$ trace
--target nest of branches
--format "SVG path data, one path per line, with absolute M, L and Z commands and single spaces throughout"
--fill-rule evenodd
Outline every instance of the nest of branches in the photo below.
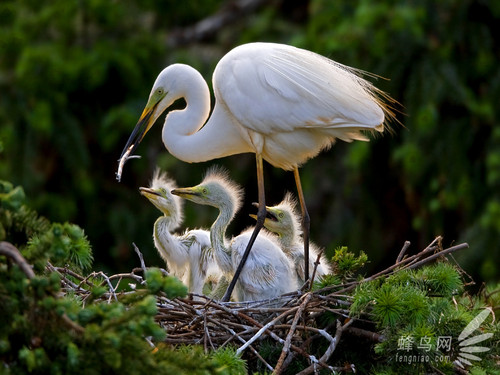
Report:
M 164 296 L 158 296 L 156 320 L 167 333 L 165 342 L 172 345 L 185 344 L 202 345 L 208 350 L 230 345 L 237 347 L 237 353 L 244 354 L 248 358 L 256 358 L 270 371 L 276 374 L 281 373 L 296 356 L 305 357 L 311 364 L 299 374 L 317 373 L 322 367 L 334 371 L 354 371 L 353 365 L 347 364 L 343 367 L 332 367 L 327 363 L 345 335 L 361 336 L 375 342 L 382 342 L 385 338 L 378 333 L 357 327 L 357 319 L 350 318 L 349 309 L 353 299 L 350 293 L 361 283 L 388 276 L 406 269 L 413 269 L 469 246 L 465 243 L 447 248 L 441 247 L 441 237 L 438 237 L 424 249 L 415 255 L 405 255 L 411 243 L 406 241 L 393 265 L 369 277 L 363 279 L 330 286 L 314 291 L 309 290 L 307 285 L 297 292 L 284 295 L 277 299 L 241 303 L 217 301 L 202 295 L 189 294 L 188 298 L 178 298 L 170 299 Z M 102 286 L 107 286 L 108 291 L 99 298 L 109 301 L 118 300 L 122 294 L 132 293 L 136 291 L 122 291 L 124 282 L 134 285 L 146 283 L 144 275 L 147 270 L 139 250 L 135 248 L 141 260 L 141 268 L 136 268 L 130 273 L 124 273 L 108 276 L 101 272 L 96 272 L 84 277 L 66 268 L 49 266 L 50 270 L 61 275 L 64 289 L 80 295 L 84 303 L 91 293 L 84 285 L 96 278 L 102 278 Z M 259 346 L 264 338 L 274 341 L 277 347 L 282 348 L 277 363 L 268 363 L 259 353 Z M 336 319 L 329 319 L 328 326 L 320 326 L 317 319 L 326 313 L 335 315 Z M 327 345 L 321 345 L 322 353 L 317 353 L 317 345 L 312 345 L 313 340 L 326 340 Z M 315 347 L 316 353 L 307 352 L 310 347 Z
M 447 248 L 441 246 L 440 236 L 416 255 L 406 255 L 410 244 L 406 241 L 393 265 L 367 278 L 332 285 L 313 291 L 306 284 L 301 290 L 270 300 L 239 303 L 229 302 L 224 303 L 204 296 L 191 294 L 186 298 L 168 298 L 164 295 L 158 295 L 156 321 L 166 332 L 165 343 L 175 345 L 203 345 L 206 351 L 230 345 L 237 348 L 237 353 L 248 359 L 258 359 L 264 367 L 276 374 L 283 372 L 296 357 L 304 357 L 310 365 L 298 374 L 316 373 L 323 368 L 333 371 L 355 372 L 354 364 L 347 364 L 342 367 L 332 367 L 328 361 L 345 335 L 360 336 L 374 342 L 381 342 L 386 340 L 381 334 L 365 329 L 362 320 L 350 316 L 353 290 L 360 284 L 389 276 L 404 270 L 414 269 L 469 246 L 465 243 Z M 59 273 L 63 292 L 78 296 L 84 305 L 96 300 L 92 290 L 97 286 L 107 290 L 96 298 L 102 302 L 119 301 L 123 298 L 145 289 L 136 286 L 145 284 L 147 269 L 140 251 L 135 247 L 142 266 L 129 273 L 122 273 L 109 276 L 102 272 L 93 272 L 85 277 L 65 267 L 58 267 L 48 264 L 48 271 Z M 0 254 L 12 258 L 30 279 L 35 277 L 33 270 L 16 248 L 2 241 L 0 245 Z M 261 344 L 271 341 L 280 352 L 271 362 L 260 354 Z M 83 328 L 63 314 L 63 320 L 70 327 L 78 332 L 83 332 Z M 318 339 L 322 345 L 314 345 Z M 328 313 L 329 319 L 322 319 Z

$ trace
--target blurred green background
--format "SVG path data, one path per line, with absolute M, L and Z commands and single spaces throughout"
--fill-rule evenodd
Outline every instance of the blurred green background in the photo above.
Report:
M 254 155 L 238 155 L 201 164 L 186 164 L 168 154 L 161 141 L 162 118 L 146 137 L 136 152 L 143 158 L 127 162 L 121 184 L 116 181 L 117 160 L 144 106 L 156 76 L 164 66 L 178 61 L 198 68 L 208 81 L 218 60 L 233 47 L 246 42 L 265 41 L 285 43 L 315 51 L 337 61 L 385 77 L 373 83 L 405 106 L 393 133 L 378 137 L 371 142 L 338 143 L 302 167 L 302 178 L 311 218 L 311 238 L 330 253 L 339 245 L 368 252 L 371 261 L 366 273 L 392 263 L 406 240 L 411 241 L 414 252 L 426 246 L 436 235 L 444 235 L 444 246 L 467 240 L 471 248 L 455 256 L 463 268 L 479 281 L 499 280 L 500 187 L 500 128 L 496 125 L 500 106 L 500 54 L 499 41 L 500 1 L 443 0 L 399 1 L 337 0 L 247 1 L 255 6 L 235 16 L 237 1 L 47 0 L 3 0 L 0 4 L 0 178 L 24 186 L 30 205 L 52 221 L 71 221 L 83 227 L 93 247 L 96 269 L 121 272 L 139 264 L 131 242 L 143 251 L 148 265 L 162 265 L 152 245 L 152 225 L 159 212 L 138 193 L 138 187 L 147 185 L 157 164 L 182 186 L 196 185 L 209 165 L 218 164 L 228 168 L 233 179 L 246 187 L 246 203 L 230 230 L 234 235 L 253 222 L 247 215 L 255 210 L 250 203 L 257 200 Z M 279 203 L 286 191 L 296 192 L 292 174 L 265 165 L 267 204 Z M 185 227 L 208 227 L 216 217 L 216 210 L 187 203 Z M 191 32 L 195 24 L 215 14 L 229 15 L 227 21 L 199 37 Z

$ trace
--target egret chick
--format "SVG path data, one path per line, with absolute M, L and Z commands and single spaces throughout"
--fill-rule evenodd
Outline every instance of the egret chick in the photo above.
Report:
M 270 207 L 266 207 L 267 215 L 263 226 L 268 230 L 277 234 L 281 247 L 287 256 L 291 259 L 295 266 L 295 270 L 299 285 L 303 285 L 306 280 L 305 275 L 304 249 L 299 216 L 295 209 L 296 205 L 296 201 L 290 193 L 287 193 L 282 202 L 275 206 Z M 331 273 L 331 269 L 326 257 L 322 254 L 320 258 L 320 262 L 316 269 L 315 280 L 321 279 L 325 275 Z M 314 243 L 310 242 L 309 273 L 311 276 L 314 269 L 315 263 L 321 251 Z M 256 219 L 256 215 L 249 215 L 253 218 Z
M 203 181 L 195 187 L 174 189 L 172 193 L 199 204 L 212 206 L 219 209 L 219 215 L 211 227 L 210 233 L 215 259 L 221 270 L 228 279 L 232 278 L 244 254 L 253 229 L 246 230 L 236 237 L 230 240 L 226 239 L 226 229 L 241 205 L 242 189 L 228 178 L 227 173 L 212 168 L 207 174 Z M 298 285 L 294 276 L 293 265 L 281 250 L 274 236 L 262 231 L 257 237 L 239 278 L 235 285 L 233 297 L 237 301 L 252 301 L 276 298 L 285 293 L 297 290 Z
M 158 209 L 163 213 L 154 223 L 153 239 L 156 249 L 167 265 L 171 274 L 179 278 L 188 288 L 189 292 L 196 294 L 202 294 L 204 283 L 221 277 L 221 273 L 215 261 L 211 247 L 209 231 L 198 229 L 190 230 L 180 235 L 171 233 L 182 223 L 183 218 L 182 199 L 170 193 L 176 187 L 174 181 L 168 178 L 166 174 L 157 169 L 154 174 L 150 187 L 140 187 L 140 193 L 144 196 Z

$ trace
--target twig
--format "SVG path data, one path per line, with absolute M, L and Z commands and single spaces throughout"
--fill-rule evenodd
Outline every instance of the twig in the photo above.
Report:
M 34 278 L 36 273 L 32 270 L 32 266 L 28 263 L 19 251 L 15 246 L 8 242 L 2 241 L 0 244 L 0 255 L 4 255 L 9 257 L 14 260 L 14 261 L 21 269 L 26 275 L 30 279 Z
M 375 274 L 360 281 L 363 282 L 372 281 L 380 277 L 390 273 L 394 273 L 396 269 L 399 270 L 416 268 L 439 257 L 468 247 L 468 243 L 463 243 L 449 248 L 440 250 L 439 252 L 420 260 L 419 259 L 438 248 L 434 244 L 441 241 L 441 237 L 437 237 L 432 243 L 419 253 L 407 258 L 402 259 L 401 261 Z M 343 284 L 344 288 L 340 289 L 337 293 L 344 293 L 355 288 L 360 282 L 355 282 Z M 326 290 L 329 288 L 325 288 L 317 292 L 321 292 Z
M 32 279 L 36 276 L 29 263 L 25 259 L 16 247 L 9 243 L 4 241 L 0 242 L 0 254 L 7 256 L 13 259 L 19 266 L 29 279 Z M 84 333 L 84 328 L 79 325 L 71 319 L 64 313 L 60 316 L 64 323 L 76 331 L 80 333 Z
M 102 277 L 103 277 L 109 288 L 110 292 L 110 296 L 108 300 L 108 303 L 112 302 L 111 301 L 111 296 L 113 296 L 116 302 L 118 299 L 115 292 L 117 287 L 118 287 L 118 283 L 116 288 L 114 287 L 113 286 L 111 282 L 109 277 L 101 271 L 95 274 L 98 275 Z M 103 284 L 102 282 L 101 285 Z
M 233 303 L 222 303 L 200 294 L 193 299 L 178 298 L 171 300 L 164 296 L 157 296 L 158 312 L 155 319 L 166 332 L 167 336 L 164 342 L 171 344 L 202 344 L 207 351 L 235 343 L 239 346 L 237 353 L 243 355 L 248 349 L 262 362 L 267 370 L 279 375 L 284 372 L 293 358 L 299 355 L 309 361 L 309 366 L 301 374 L 308 374 L 318 372 L 323 368 L 333 371 L 348 371 L 347 367 L 332 367 L 327 363 L 339 344 L 343 333 L 359 336 L 375 342 L 384 341 L 384 335 L 352 326 L 353 322 L 361 323 L 363 319 L 349 320 L 349 308 L 352 303 L 352 290 L 361 283 L 390 275 L 405 269 L 412 269 L 467 247 L 466 243 L 443 249 L 441 245 L 441 237 L 437 237 L 424 249 L 417 254 L 409 256 L 407 252 L 411 245 L 407 240 L 397 256 L 395 264 L 362 280 L 353 280 L 339 285 L 326 287 L 318 291 L 304 293 L 300 291 L 284 295 L 274 300 L 252 301 Z M 48 263 L 47 271 L 60 273 L 63 292 L 74 291 L 84 302 L 91 294 L 89 286 L 100 285 L 107 285 L 109 291 L 98 298 L 103 301 L 117 300 L 120 296 L 137 292 L 130 291 L 117 292 L 123 280 L 130 279 L 139 284 L 144 284 L 147 268 L 142 254 L 134 243 L 134 251 L 139 255 L 140 267 L 129 273 L 120 273 L 108 276 L 103 272 L 94 272 L 84 277 L 66 268 L 55 267 Z M 265 337 L 274 340 L 282 349 L 276 364 L 266 361 L 258 352 L 259 341 Z M 5 254 L 21 267 L 25 273 L 34 275 L 33 270 L 18 251 L 14 248 L 21 257 L 15 258 L 16 254 L 8 245 L 0 244 L 0 254 Z M 312 341 L 327 339 L 328 345 L 319 359 L 306 350 Z M 340 319 L 325 327 L 317 325 L 320 317 L 326 313 L 332 313 Z M 83 328 L 63 314 L 62 319 L 65 324 L 76 332 L 85 332 Z M 313 281 L 320 259 L 318 255 L 311 280 Z M 98 284 L 93 278 L 100 278 Z
M 144 277 L 145 277 L 147 269 L 144 261 L 143 256 L 139 249 L 138 248 L 135 243 L 132 243 L 133 247 L 139 258 Z
M 71 328 L 78 332 L 79 333 L 83 334 L 85 331 L 85 329 L 81 326 L 80 325 L 73 321 L 65 314 L 65 313 L 61 315 L 62 320 Z
M 335 350 L 340 340 L 342 334 L 344 330 L 352 324 L 354 320 L 349 319 L 343 326 L 338 320 L 337 323 L 337 327 L 335 337 L 332 339 L 330 335 L 324 330 L 320 330 L 321 334 L 331 342 L 329 346 L 323 355 L 319 360 L 318 363 L 324 363 L 328 360 Z M 311 373 L 316 372 L 317 364 L 313 362 L 310 366 L 298 373 L 297 375 L 306 375 Z M 332 367 L 331 370 L 335 370 Z
M 398 264 L 403 258 L 407 250 L 411 244 L 409 241 L 405 241 L 404 245 L 401 250 L 396 260 L 396 264 Z
M 466 243 L 464 243 L 445 249 L 422 260 L 412 264 L 404 268 L 411 269 L 416 268 L 437 258 L 465 248 L 467 248 L 470 246 Z
M 349 327 L 345 332 L 356 336 L 363 337 L 375 342 L 381 342 L 385 341 L 385 336 L 381 334 L 374 332 L 355 327 Z
M 231 336 L 236 338 L 241 342 L 244 344 L 246 343 L 244 339 L 232 329 L 228 327 L 223 325 L 215 320 L 211 319 L 209 319 L 212 323 L 217 325 L 226 330 L 231 334 Z M 274 370 L 272 366 L 250 345 L 249 348 L 257 357 L 270 371 Z
M 246 344 L 237 349 L 237 354 L 241 354 L 247 347 L 260 337 L 263 333 L 267 331 L 269 332 L 269 328 L 271 327 L 277 322 L 287 315 L 288 315 L 295 310 L 299 310 L 299 307 L 294 307 L 281 314 L 277 317 L 272 320 L 268 323 L 260 328 L 258 332 L 249 340 L 248 340 Z M 282 339 L 279 340 L 283 341 Z
M 304 299 L 296 313 L 293 320 L 292 325 L 289 331 L 287 336 L 280 356 L 276 366 L 275 367 L 273 374 L 277 375 L 281 373 L 284 360 L 285 360 L 289 352 L 290 347 L 292 338 L 295 332 L 298 321 L 303 312 L 306 307 L 312 296 L 311 294 L 307 294 Z M 314 280 L 314 271 L 311 279 Z
M 242 18 L 244 16 L 254 11 L 267 1 L 262 0 L 239 0 L 229 2 L 214 14 L 204 19 L 192 26 L 182 29 L 177 29 L 170 33 L 167 43 L 171 46 L 174 47 L 203 40 L 213 35 L 227 25 L 233 22 L 239 22 Z
M 320 249 L 322 250 L 318 252 L 318 255 L 314 263 L 314 266 L 312 274 L 310 279 L 309 280 L 309 292 L 311 291 L 313 286 L 315 277 L 317 272 L 317 267 L 319 266 L 321 257 L 324 251 L 324 249 Z M 306 266 L 309 267 L 309 265 Z

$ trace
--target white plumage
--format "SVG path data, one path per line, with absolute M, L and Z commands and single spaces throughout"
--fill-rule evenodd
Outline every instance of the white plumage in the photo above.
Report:
M 303 242 L 299 221 L 299 216 L 295 209 L 296 202 L 291 194 L 288 192 L 282 202 L 277 205 L 270 207 L 266 207 L 267 215 L 263 226 L 270 231 L 277 234 L 279 242 L 283 251 L 292 261 L 294 265 L 299 285 L 303 285 L 305 281 L 305 269 Z M 331 268 L 326 258 L 323 253 L 320 258 L 320 262 L 316 269 L 315 280 L 319 280 L 325 275 L 331 273 Z M 310 245 L 309 274 L 312 275 L 316 261 L 321 250 L 311 241 Z M 254 214 L 249 216 L 256 218 Z
M 300 165 L 338 138 L 345 141 L 368 140 L 360 131 L 367 130 L 384 131 L 384 114 L 392 114 L 381 98 L 389 98 L 369 82 L 360 77 L 363 72 L 335 62 L 313 52 L 286 45 L 270 43 L 250 43 L 234 48 L 221 59 L 214 72 L 213 83 L 216 102 L 212 115 L 205 124 L 210 112 L 210 95 L 207 84 L 199 72 L 185 64 L 174 64 L 167 67 L 159 74 L 154 84 L 146 107 L 124 150 L 123 157 L 131 146 L 135 147 L 161 114 L 177 99 L 184 98 L 187 104 L 185 109 L 168 112 L 163 131 L 163 141 L 168 151 L 181 160 L 189 162 L 201 162 L 240 153 L 254 152 L 276 167 L 291 170 Z
M 288 45 L 269 43 L 251 43 L 239 46 L 227 53 L 218 63 L 213 74 L 215 105 L 210 117 L 210 94 L 208 86 L 200 73 L 188 65 L 174 64 L 167 67 L 157 77 L 144 110 L 125 146 L 119 161 L 117 180 L 121 178 L 123 166 L 158 117 L 178 99 L 185 98 L 186 108 L 172 111 L 167 114 L 162 133 L 163 142 L 168 151 L 177 158 L 186 162 L 201 162 L 240 153 L 256 153 L 259 208 L 253 239 L 263 226 L 265 215 L 265 201 L 263 171 L 263 159 L 274 166 L 287 170 L 293 169 L 301 208 L 305 261 L 308 262 L 309 219 L 299 176 L 299 166 L 333 144 L 336 138 L 349 142 L 353 140 L 369 140 L 362 131 L 383 132 L 385 117 L 393 118 L 390 106 L 383 101 L 394 102 L 391 98 L 360 76 L 365 72 L 342 65 L 315 53 Z M 249 253 L 252 245 L 251 240 L 245 252 Z M 241 269 L 241 265 L 235 275 L 236 280 Z M 232 281 L 229 290 L 235 285 Z
M 141 187 L 140 192 L 164 214 L 156 220 L 154 225 L 153 236 L 155 246 L 160 255 L 166 263 L 171 274 L 179 278 L 188 288 L 189 292 L 201 295 L 205 282 L 219 279 L 222 274 L 215 262 L 211 245 L 209 231 L 199 229 L 187 230 L 182 234 L 173 234 L 174 230 L 178 228 L 183 219 L 182 200 L 170 192 L 176 187 L 174 181 L 169 178 L 157 168 L 149 188 Z
M 219 209 L 219 215 L 210 230 L 211 239 L 216 261 L 222 272 L 229 278 L 233 277 L 234 273 L 240 262 L 251 235 L 252 229 L 247 230 L 231 240 L 227 240 L 225 236 L 227 228 L 240 206 L 242 192 L 240 187 L 228 179 L 227 174 L 217 170 L 211 170 L 200 184 L 194 187 L 174 189 L 172 193 L 200 204 L 213 206 Z M 285 293 L 297 290 L 297 284 L 294 276 L 293 265 L 281 250 L 274 236 L 262 231 L 256 239 L 251 252 L 236 284 L 233 295 L 235 301 L 251 301 L 275 298 Z

